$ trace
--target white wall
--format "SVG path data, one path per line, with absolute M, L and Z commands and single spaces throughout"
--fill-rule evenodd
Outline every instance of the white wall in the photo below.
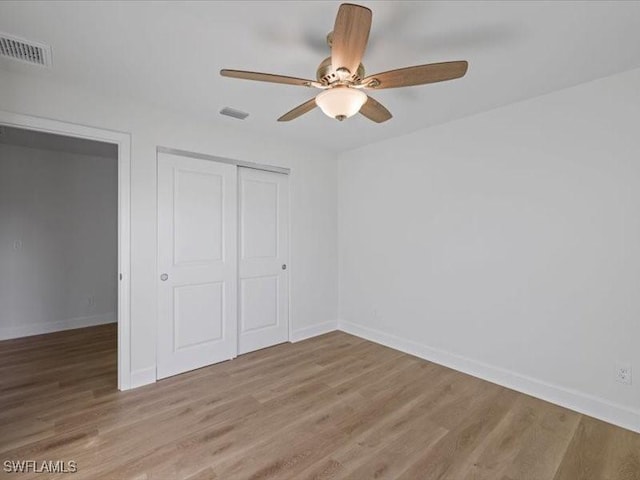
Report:
M 0 339 L 11 338 L 117 321 L 117 159 L 0 144 L 0 306 Z
M 339 233 L 340 323 L 342 328 L 630 427 L 640 429 L 640 69 L 617 75 L 345 153 L 339 159 Z M 636 381 L 630 386 L 614 382 L 614 363 L 621 359 L 636 367 Z
M 157 298 L 156 291 L 157 274 L 156 269 L 156 146 L 163 146 L 230 158 L 291 168 L 291 303 L 290 316 L 296 338 L 335 326 L 337 315 L 337 235 L 336 203 L 337 199 L 337 166 L 335 155 L 279 141 L 244 130 L 241 123 L 234 119 L 207 120 L 194 118 L 140 104 L 134 99 L 104 97 L 98 94 L 47 80 L 46 76 L 38 77 L 0 71 L 0 110 L 32 115 L 129 133 L 132 139 L 131 196 L 131 358 L 132 382 L 135 386 L 155 379 Z M 211 90 L 211 96 L 224 94 Z

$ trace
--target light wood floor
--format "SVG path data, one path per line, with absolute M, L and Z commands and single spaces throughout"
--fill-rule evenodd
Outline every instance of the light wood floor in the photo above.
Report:
M 336 332 L 295 344 L 286 344 L 242 356 L 234 360 L 178 376 L 128 392 L 116 392 L 116 331 L 112 325 L 0 342 L 0 460 L 75 460 L 79 471 L 74 475 L 5 474 L 0 463 L 0 478 L 147 479 L 183 479 L 386 479 L 597 480 L 640 479 L 640 435 L 343 333 Z

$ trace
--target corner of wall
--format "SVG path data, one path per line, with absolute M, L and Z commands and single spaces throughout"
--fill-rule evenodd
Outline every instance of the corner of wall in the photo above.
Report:
M 334 331 L 338 329 L 338 323 L 336 319 L 329 321 L 298 329 L 292 332 L 290 341 L 294 343 L 310 338 Z

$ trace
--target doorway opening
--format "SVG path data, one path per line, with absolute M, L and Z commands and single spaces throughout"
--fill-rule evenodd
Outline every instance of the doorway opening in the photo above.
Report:
M 2 375 L 8 381 L 22 383 L 29 381 L 38 384 L 56 381 L 60 387 L 81 381 L 100 391 L 130 389 L 129 306 L 129 135 L 44 119 L 0 112 L 0 302 L 3 306 L 0 316 L 0 356 L 13 366 Z

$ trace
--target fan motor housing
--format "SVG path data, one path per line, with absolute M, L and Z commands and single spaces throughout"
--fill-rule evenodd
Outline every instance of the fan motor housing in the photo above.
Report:
M 317 81 L 325 85 L 329 85 L 340 79 L 331 62 L 331 57 L 328 57 L 322 61 L 317 70 L 316 75 Z M 360 64 L 356 72 L 350 77 L 350 82 L 357 83 L 361 82 L 365 75 L 364 65 Z

